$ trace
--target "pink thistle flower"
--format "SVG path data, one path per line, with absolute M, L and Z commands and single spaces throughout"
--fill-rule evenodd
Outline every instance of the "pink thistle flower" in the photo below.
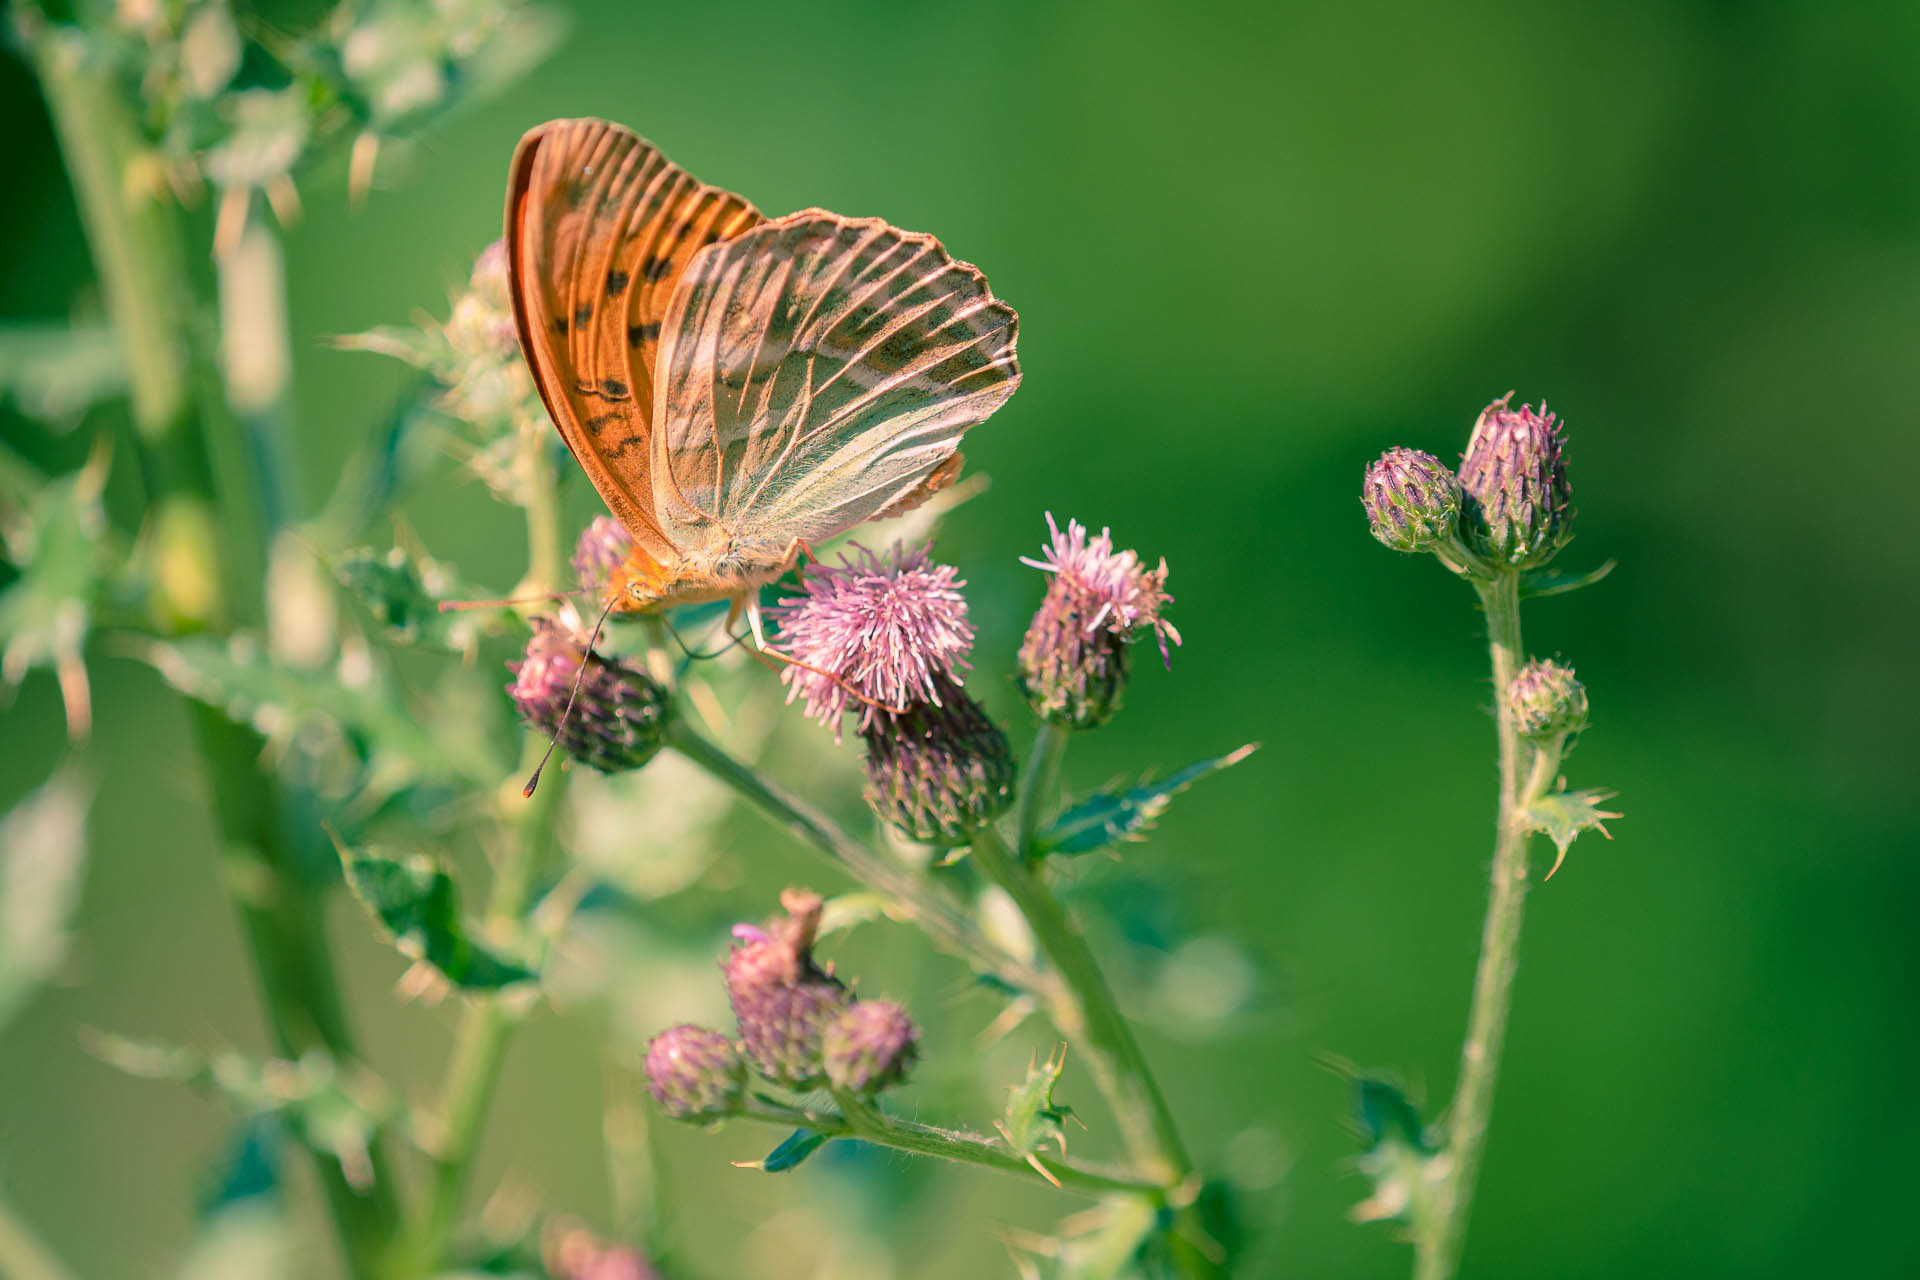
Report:
M 955 567 L 930 562 L 928 546 L 877 555 L 863 547 L 837 565 L 811 564 L 802 575 L 803 595 L 783 599 L 769 611 L 779 629 L 775 650 L 820 671 L 791 667 L 783 673 L 789 700 L 803 699 L 807 715 L 834 729 L 838 740 L 842 714 L 857 701 L 847 687 L 874 702 L 891 705 L 940 704 L 942 682 L 958 685 L 975 635 Z M 871 703 L 859 703 L 861 731 L 871 726 L 879 710 Z
M 611 582 L 614 574 L 632 554 L 634 547 L 632 535 L 618 520 L 610 516 L 600 516 L 593 519 L 577 540 L 570 562 L 577 580 L 582 587 L 604 594 Z
M 1087 634 L 1101 627 L 1123 641 L 1130 641 L 1139 629 L 1150 629 L 1157 638 L 1164 663 L 1170 668 L 1169 641 L 1177 647 L 1182 641 L 1176 626 L 1160 615 L 1160 609 L 1174 599 L 1163 590 L 1168 571 L 1164 557 L 1156 569 L 1147 570 L 1134 550 L 1115 551 L 1109 528 L 1094 537 L 1079 521 L 1071 520 L 1063 534 L 1051 513 L 1046 514 L 1051 539 L 1040 560 L 1022 556 L 1022 563 L 1056 575 L 1081 596 Z

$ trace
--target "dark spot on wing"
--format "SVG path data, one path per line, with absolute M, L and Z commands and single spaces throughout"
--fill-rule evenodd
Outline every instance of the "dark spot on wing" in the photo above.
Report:
M 630 326 L 628 330 L 628 338 L 630 346 L 637 346 L 643 341 L 655 341 L 659 338 L 661 327 L 660 323 L 656 321 Z
M 672 257 L 663 256 L 649 258 L 642 266 L 641 270 L 643 278 L 650 283 L 658 282 L 672 269 Z
M 609 296 L 616 296 L 626 288 L 629 282 L 628 273 L 623 270 L 615 269 L 608 273 L 606 283 L 606 291 Z
M 582 303 L 577 306 L 573 315 L 573 324 L 583 326 L 591 321 L 593 310 L 592 303 Z
M 568 333 L 569 326 L 567 318 L 563 316 L 553 317 L 552 323 L 552 327 L 555 333 L 560 335 L 564 335 Z
M 606 413 L 586 420 L 585 425 L 590 432 L 597 434 L 611 424 L 621 419 L 622 415 L 618 413 Z
M 601 393 L 604 398 L 615 400 L 629 399 L 629 388 L 623 380 L 609 378 L 603 380 L 601 386 Z
M 644 439 L 639 433 L 622 437 L 606 453 L 607 458 L 618 458 L 624 455 L 630 448 L 644 443 Z

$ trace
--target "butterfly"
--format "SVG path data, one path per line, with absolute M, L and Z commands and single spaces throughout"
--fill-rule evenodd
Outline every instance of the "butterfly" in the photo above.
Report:
M 520 340 L 545 407 L 575 459 L 633 540 L 634 551 L 610 579 L 608 611 L 654 611 L 686 603 L 730 598 L 765 649 L 757 590 L 791 570 L 811 547 L 868 520 L 902 514 L 958 478 L 961 436 L 1004 404 L 1019 385 L 1015 310 L 994 297 L 978 268 L 951 258 L 934 237 L 814 208 L 768 220 L 740 195 L 698 182 L 632 131 L 599 119 L 561 119 L 527 132 L 512 161 L 505 225 L 511 299 Z

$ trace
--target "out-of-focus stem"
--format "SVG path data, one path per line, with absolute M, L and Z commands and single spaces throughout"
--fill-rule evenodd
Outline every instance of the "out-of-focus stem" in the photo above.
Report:
M 1506 692 L 1523 658 L 1517 573 L 1505 570 L 1477 584 L 1488 628 L 1500 770 L 1500 784 L 1489 900 L 1458 1082 L 1446 1119 L 1443 1176 L 1437 1180 L 1435 1209 L 1415 1240 L 1417 1280 L 1448 1280 L 1457 1270 L 1484 1147 L 1519 957 L 1519 943 L 1526 890 L 1528 832 L 1521 817 L 1527 798 L 1520 783 L 1528 749 L 1520 738 Z
M 1038 832 L 1057 796 L 1062 763 L 1070 734 L 1069 730 L 1048 720 L 1042 720 L 1036 734 L 1017 800 L 1015 852 L 1025 861 L 1035 859 Z
M 989 940 L 966 913 L 944 890 L 909 868 L 888 859 L 844 831 L 829 818 L 779 786 L 759 770 L 739 760 L 689 727 L 682 716 L 672 719 L 668 733 L 668 744 L 754 805 L 763 814 L 890 901 L 889 914 L 920 927 L 938 947 L 969 962 L 981 973 L 992 975 L 1021 990 L 1032 990 L 1042 978 Z
M 93 63 L 83 36 L 16 5 L 15 16 L 43 85 L 112 321 L 124 347 L 135 431 L 153 508 L 158 609 L 163 628 L 176 633 L 229 626 L 235 614 L 252 614 L 260 598 L 259 532 L 252 495 L 216 487 L 208 438 L 227 422 L 195 414 L 192 393 L 194 312 L 176 216 L 152 188 L 131 182 L 138 135 L 121 87 L 109 72 Z M 253 959 L 276 1051 L 291 1058 L 316 1050 L 347 1060 L 354 1054 L 316 904 L 300 893 L 300 879 L 281 836 L 275 780 L 261 762 L 265 744 L 252 730 L 195 703 L 191 715 L 207 775 L 223 870 Z M 358 1276 L 376 1275 L 400 1215 L 383 1153 L 375 1147 L 373 1184 L 364 1195 L 348 1184 L 336 1160 L 316 1155 L 315 1166 L 351 1269 Z
M 77 1280 L 77 1278 L 19 1216 L 5 1197 L 0 1195 L 0 1274 L 15 1280 Z

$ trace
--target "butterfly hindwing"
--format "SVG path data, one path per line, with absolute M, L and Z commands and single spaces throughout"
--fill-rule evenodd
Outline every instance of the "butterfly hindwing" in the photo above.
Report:
M 655 514 L 650 468 L 656 358 L 669 300 L 699 249 L 740 233 L 760 220 L 757 210 L 737 195 L 697 182 L 636 134 L 602 120 L 551 121 L 523 137 L 513 163 L 506 222 L 511 297 L 523 347 L 545 404 L 563 438 L 611 510 L 655 559 L 670 561 L 674 549 Z
M 952 259 L 932 236 L 901 231 L 879 219 L 853 219 L 815 209 L 766 222 L 704 252 L 692 263 L 672 301 L 665 322 L 654 414 L 661 427 L 652 447 L 656 509 L 670 537 L 691 544 L 721 527 L 747 543 L 819 542 L 888 510 L 908 505 L 952 478 L 960 436 L 995 411 L 1017 388 L 1016 314 L 993 296 L 978 269 Z

